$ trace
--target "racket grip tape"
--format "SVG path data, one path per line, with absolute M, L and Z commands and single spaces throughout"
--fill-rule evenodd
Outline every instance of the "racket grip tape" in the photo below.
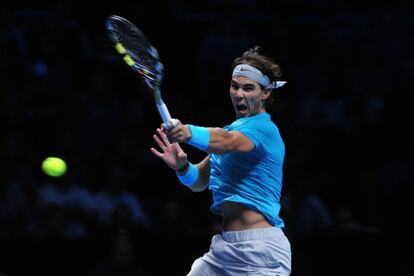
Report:
M 156 105 L 159 112 L 161 116 L 163 123 L 168 124 L 171 120 L 171 116 L 167 108 L 167 107 L 164 102 L 161 101 L 161 103 L 157 103 Z

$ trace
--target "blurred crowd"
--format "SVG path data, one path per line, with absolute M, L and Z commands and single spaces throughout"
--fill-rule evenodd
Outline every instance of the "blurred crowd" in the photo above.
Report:
M 105 17 L 114 13 L 124 16 L 139 25 L 158 49 L 165 68 L 163 95 L 172 115 L 183 122 L 209 126 L 223 126 L 235 119 L 228 90 L 231 61 L 253 45 L 259 45 L 280 64 L 288 84 L 278 91 L 270 112 L 285 141 L 286 155 L 281 215 L 292 243 L 294 275 L 410 275 L 409 264 L 413 258 L 412 248 L 407 248 L 409 210 L 413 144 L 408 119 L 414 92 L 411 74 L 414 70 L 413 39 L 414 18 L 410 13 L 410 4 L 400 0 L 394 5 L 354 1 L 332 4 L 321 0 L 310 3 L 303 1 L 172 1 L 144 3 L 126 1 L 116 6 L 103 3 L 98 13 L 93 4 L 68 1 L 24 5 L 18 2 L 1 11 L 0 38 L 1 96 L 0 177 L 0 275 L 21 275 L 25 271 L 47 275 L 185 275 L 194 259 L 207 251 L 211 236 L 221 230 L 219 218 L 210 213 L 210 192 L 193 194 L 179 183 L 173 173 L 151 154 L 152 136 L 161 121 L 150 95 L 140 81 L 120 59 L 106 35 L 104 25 Z M 47 177 L 40 169 L 41 160 L 52 155 L 61 156 L 68 163 L 68 173 L 59 178 Z M 198 162 L 204 154 L 184 145 L 193 162 Z

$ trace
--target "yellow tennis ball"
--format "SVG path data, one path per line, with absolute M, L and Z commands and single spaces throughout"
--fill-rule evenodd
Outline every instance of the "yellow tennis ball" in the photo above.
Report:
M 65 174 L 67 170 L 67 166 L 64 160 L 58 157 L 49 157 L 44 160 L 43 161 L 41 165 L 43 172 L 48 175 L 54 177 L 59 177 Z

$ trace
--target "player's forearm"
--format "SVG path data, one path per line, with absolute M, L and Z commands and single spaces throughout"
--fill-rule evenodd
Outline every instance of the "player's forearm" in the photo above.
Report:
M 186 142 L 191 145 L 209 153 L 222 154 L 228 152 L 232 150 L 232 134 L 229 132 L 221 128 L 212 128 L 202 127 L 191 125 L 186 125 L 188 130 L 186 137 Z
M 195 189 L 192 189 L 193 191 L 198 192 L 205 190 L 208 186 L 210 181 L 210 158 L 211 157 L 207 156 L 201 162 L 196 165 L 199 171 L 199 178 L 198 178 L 196 183 L 197 187 L 195 191 Z
M 194 192 L 199 192 L 203 191 L 208 187 L 210 178 L 210 167 L 209 155 L 203 161 L 196 165 L 192 164 L 193 163 L 188 162 L 184 169 L 177 170 L 176 173 L 182 184 L 186 186 Z
M 187 125 L 188 131 L 186 142 L 191 145 L 196 147 L 209 153 L 220 154 L 231 152 L 248 152 L 254 148 L 254 144 L 243 135 L 239 132 L 235 131 L 228 131 L 222 128 L 214 128 L 200 127 L 191 125 Z

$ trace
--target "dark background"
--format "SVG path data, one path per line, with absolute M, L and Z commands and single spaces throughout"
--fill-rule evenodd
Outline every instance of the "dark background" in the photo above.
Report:
M 300 1 L 157 1 L 122 1 L 94 4 L 84 1 L 28 2 L 14 1 L 2 4 L 0 27 L 1 102 L 0 171 L 0 275 L 22 275 L 29 272 L 35 275 L 185 275 L 196 258 L 207 252 L 212 235 L 220 231 L 220 219 L 209 212 L 211 192 L 192 193 L 180 184 L 172 171 L 150 153 L 149 148 L 156 145 L 151 137 L 161 121 L 150 95 L 116 53 L 105 32 L 104 21 L 111 14 L 123 15 L 141 27 L 159 51 L 165 67 L 163 94 L 172 116 L 186 123 L 208 126 L 223 126 L 234 120 L 234 113 L 228 93 L 231 60 L 257 44 L 280 64 L 288 84 L 276 92 L 275 102 L 269 112 L 280 130 L 286 145 L 285 172 L 281 215 L 286 225 L 285 231 L 292 244 L 292 275 L 412 275 L 413 250 L 411 240 L 411 194 L 413 159 L 411 107 L 413 97 L 414 45 L 413 41 L 414 13 L 410 1 Z M 68 163 L 68 173 L 60 178 L 47 177 L 40 169 L 41 161 L 48 156 L 60 156 Z M 184 145 L 191 162 L 199 162 L 205 154 Z

